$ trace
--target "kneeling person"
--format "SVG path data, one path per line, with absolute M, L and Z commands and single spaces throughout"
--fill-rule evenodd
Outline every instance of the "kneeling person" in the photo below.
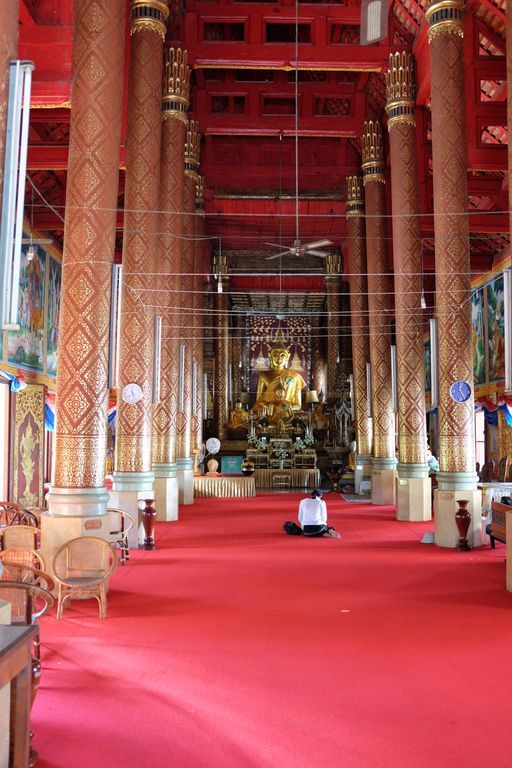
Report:
M 327 510 L 325 501 L 322 498 L 322 492 L 319 490 L 315 490 L 311 493 L 311 497 L 301 500 L 298 513 L 298 519 L 304 535 L 313 537 L 326 536 L 339 538 L 340 534 L 333 528 L 327 525 Z

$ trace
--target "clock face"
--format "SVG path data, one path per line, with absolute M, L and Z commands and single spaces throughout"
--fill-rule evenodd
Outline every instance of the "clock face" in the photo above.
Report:
M 466 381 L 462 380 L 460 381 L 456 381 L 451 385 L 450 390 L 450 395 L 455 402 L 461 403 L 465 402 L 470 398 L 471 394 L 471 387 Z
M 139 401 L 143 398 L 143 392 L 141 388 L 138 384 L 134 383 L 129 383 L 123 388 L 122 393 L 122 398 L 125 402 L 130 403 L 135 403 Z

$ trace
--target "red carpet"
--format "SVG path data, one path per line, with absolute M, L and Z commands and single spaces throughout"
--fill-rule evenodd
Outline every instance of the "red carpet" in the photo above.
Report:
M 260 768 L 473 768 L 510 766 L 512 741 L 512 595 L 505 590 L 504 546 L 462 554 L 418 543 L 431 524 L 396 523 L 389 508 L 347 503 L 334 496 L 326 496 L 331 521 L 343 534 L 342 540 L 290 538 L 280 532 L 283 521 L 294 518 L 300 494 L 268 495 L 249 500 L 201 500 L 181 510 L 181 522 L 157 525 L 157 552 L 133 552 L 130 565 L 119 567 L 111 583 L 107 620 L 99 621 L 95 601 L 74 602 L 59 623 L 52 615 L 42 620 L 43 677 L 33 710 L 34 745 L 40 754 L 39 768 Z

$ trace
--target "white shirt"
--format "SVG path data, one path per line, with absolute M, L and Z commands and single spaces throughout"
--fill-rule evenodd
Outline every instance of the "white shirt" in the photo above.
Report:
M 298 516 L 298 518 L 302 528 L 306 525 L 319 525 L 326 524 L 327 520 L 327 510 L 325 500 L 318 498 L 307 498 L 300 501 Z

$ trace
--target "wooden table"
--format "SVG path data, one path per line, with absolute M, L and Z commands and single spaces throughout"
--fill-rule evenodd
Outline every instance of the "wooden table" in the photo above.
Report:
M 29 724 L 31 701 L 32 674 L 31 670 L 32 644 L 34 638 L 37 633 L 37 626 L 0 626 L 0 688 L 11 682 L 11 707 L 14 712 L 14 720 L 13 731 L 10 735 L 10 739 L 13 749 L 13 761 L 9 765 L 13 768 L 26 768 L 29 764 L 30 745 L 29 740 Z

